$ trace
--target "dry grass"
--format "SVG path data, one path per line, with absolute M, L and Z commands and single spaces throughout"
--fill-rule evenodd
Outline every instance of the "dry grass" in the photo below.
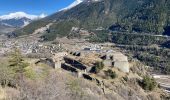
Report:
M 4 100 L 6 98 L 6 94 L 4 90 L 4 88 L 3 90 L 1 86 L 0 89 L 0 100 Z

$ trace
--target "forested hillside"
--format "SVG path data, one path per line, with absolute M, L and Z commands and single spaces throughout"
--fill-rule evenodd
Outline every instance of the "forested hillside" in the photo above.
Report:
M 19 35 L 31 34 L 35 30 L 46 25 L 47 24 L 51 22 L 54 23 L 50 28 L 52 30 L 50 34 L 47 35 L 58 36 L 57 34 L 60 34 L 60 36 L 64 36 L 68 34 L 73 26 L 76 27 L 84 28 L 90 30 L 94 30 L 100 27 L 103 27 L 103 29 L 109 29 L 113 31 L 134 32 L 140 33 L 155 34 L 165 34 L 169 35 L 169 26 L 170 22 L 169 18 L 170 10 L 170 1 L 166 0 L 127 0 L 100 0 L 102 1 L 94 2 L 84 2 L 71 9 L 65 11 L 61 11 L 54 14 L 44 19 L 37 21 L 34 22 L 24 28 L 20 30 L 16 31 Z M 59 27 L 61 26 L 65 25 L 64 26 L 66 27 Z

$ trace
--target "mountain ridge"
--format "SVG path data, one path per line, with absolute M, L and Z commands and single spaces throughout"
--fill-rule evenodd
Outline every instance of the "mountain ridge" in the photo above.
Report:
M 5 15 L 1 15 L 0 18 L 0 29 L 1 29 L 0 33 L 9 33 L 16 30 L 17 29 L 24 28 L 22 27 L 26 26 L 33 21 L 38 20 L 45 17 L 47 15 L 43 14 L 39 15 L 34 15 L 28 14 L 24 12 L 14 12 L 16 13 L 12 13 Z
M 5 20 L 14 19 L 27 18 L 33 20 L 37 19 L 44 18 L 46 15 L 42 13 L 43 14 L 38 15 L 34 15 L 28 14 L 24 12 L 13 12 L 15 13 L 10 13 L 6 15 L 2 15 L 0 16 L 0 20 Z
M 14 12 L 16 13 L 11 13 L 7 15 L 4 15 L 0 16 L 0 22 L 1 24 L 5 24 L 9 26 L 16 27 L 20 28 L 25 26 L 29 24 L 31 22 L 35 20 L 37 20 L 45 17 L 47 15 L 43 14 L 39 15 L 34 15 L 28 14 L 24 12 Z
M 160 3 L 160 0 L 149 0 L 151 1 L 143 0 L 129 0 L 131 1 L 123 0 L 100 0 L 102 1 L 94 2 L 83 2 L 72 8 L 68 10 L 58 12 L 51 15 L 41 20 L 33 22 L 33 23 L 26 27 L 16 32 L 20 35 L 24 34 L 31 34 L 35 30 L 38 28 L 43 27 L 43 25 L 47 25 L 47 24 L 52 22 L 54 23 L 50 28 L 52 31 L 52 33 L 47 35 L 52 35 L 56 37 L 58 33 L 59 34 L 62 34 L 63 30 L 65 35 L 69 33 L 72 27 L 77 27 L 84 28 L 88 30 L 95 30 L 100 27 L 102 27 L 107 30 L 110 30 L 115 31 L 115 27 L 113 28 L 109 28 L 112 26 L 116 26 L 116 30 L 117 28 L 122 29 L 117 31 L 130 32 L 136 32 L 140 34 L 144 33 L 151 34 L 163 34 L 165 30 L 165 27 L 169 26 L 170 22 L 169 13 L 169 9 L 170 2 L 167 0 L 162 0 Z M 67 30 L 64 30 L 61 26 L 64 25 Z M 38 23 L 41 23 L 41 25 L 37 26 Z M 26 31 L 29 29 L 30 27 L 30 31 Z M 34 27 L 31 26 L 33 25 Z

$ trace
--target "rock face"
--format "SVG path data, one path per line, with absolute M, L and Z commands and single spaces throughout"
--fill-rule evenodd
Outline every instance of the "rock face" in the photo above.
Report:
M 44 27 L 42 27 L 36 30 L 31 34 L 34 34 L 42 33 L 46 31 L 47 31 L 52 24 L 53 23 L 50 23 Z

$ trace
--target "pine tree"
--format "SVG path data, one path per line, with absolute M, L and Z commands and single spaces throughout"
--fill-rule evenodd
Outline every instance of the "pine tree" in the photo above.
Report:
M 15 48 L 14 51 L 13 53 L 12 51 L 10 62 L 9 60 L 10 64 L 9 67 L 10 67 L 17 73 L 23 73 L 25 71 L 25 67 L 29 66 L 27 65 L 29 64 L 25 62 L 23 57 L 19 49 Z

